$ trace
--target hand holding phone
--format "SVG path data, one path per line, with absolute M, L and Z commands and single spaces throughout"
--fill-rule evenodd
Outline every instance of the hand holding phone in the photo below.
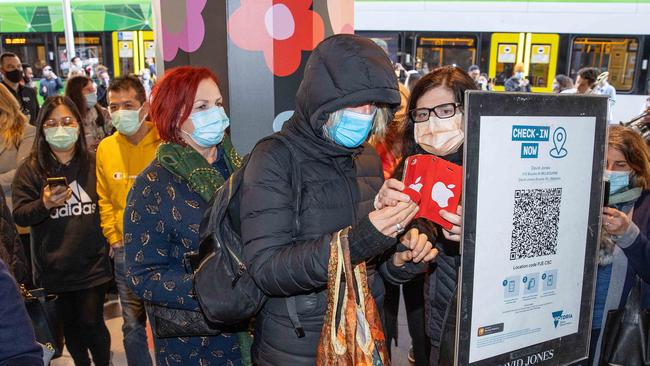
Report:
M 65 177 L 51 177 L 47 179 L 47 184 L 43 191 L 43 195 L 42 199 L 45 206 L 48 210 L 55 207 L 59 207 L 64 205 L 67 200 L 71 197 L 72 192 L 69 188 Z

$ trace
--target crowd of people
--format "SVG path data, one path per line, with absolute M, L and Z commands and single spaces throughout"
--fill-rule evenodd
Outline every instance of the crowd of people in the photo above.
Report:
M 154 83 L 155 69 L 147 68 L 141 79 L 132 75 L 110 78 L 106 69 L 97 70 L 98 81 L 82 73 L 63 82 L 48 68 L 37 92 L 47 99 L 39 107 L 35 91 L 23 77 L 24 68 L 15 54 L 0 55 L 4 80 L 0 88 L 0 227 L 0 366 L 43 365 L 42 354 L 16 284 L 42 288 L 55 296 L 60 344 L 65 344 L 76 366 L 111 364 L 110 335 L 104 321 L 103 304 L 110 282 L 115 281 L 122 312 L 124 345 L 128 365 L 314 365 L 328 303 L 328 265 L 332 239 L 345 230 L 352 264 L 366 263 L 368 288 L 383 317 L 383 328 L 388 344 L 398 338 L 396 321 L 400 292 L 404 295 L 413 347 L 410 356 L 415 365 L 442 365 L 452 351 L 442 340 L 454 329 L 447 316 L 456 307 L 463 207 L 439 214 L 453 225 L 448 229 L 416 216 L 419 206 L 404 192 L 402 160 L 414 154 L 429 154 L 463 166 L 463 107 L 465 90 L 492 90 L 491 81 L 474 66 L 467 71 L 451 66 L 438 67 L 425 75 L 409 71 L 404 85 L 400 84 L 386 52 L 370 40 L 349 34 L 327 37 L 312 51 L 296 96 L 296 111 L 279 133 L 288 145 L 278 139 L 265 139 L 256 145 L 246 162 L 238 205 L 245 266 L 261 291 L 268 297 L 251 324 L 209 336 L 164 337 L 154 331 L 154 360 L 147 347 L 146 319 L 157 330 L 165 311 L 201 311 L 185 257 L 199 249 L 199 225 L 213 195 L 243 163 L 230 140 L 231 123 L 223 105 L 223 86 L 210 69 L 188 66 L 169 69 Z M 602 210 L 603 232 L 599 254 L 589 364 L 597 364 L 607 311 L 623 307 L 636 277 L 643 281 L 642 306 L 650 308 L 650 153 L 644 140 L 634 130 L 610 126 L 606 168 L 610 186 L 610 206 Z M 608 87 L 593 70 L 581 70 L 574 86 L 577 93 Z M 523 70 L 516 69 L 508 83 L 522 89 Z M 557 90 L 571 90 L 571 79 L 557 75 Z M 292 168 L 298 166 L 300 179 L 296 182 Z

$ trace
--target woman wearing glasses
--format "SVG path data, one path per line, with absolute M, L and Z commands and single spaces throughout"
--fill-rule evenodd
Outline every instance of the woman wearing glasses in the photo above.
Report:
M 108 246 L 101 232 L 97 197 L 94 159 L 87 151 L 83 127 L 78 109 L 68 97 L 56 96 L 48 99 L 38 115 L 36 142 L 30 156 L 18 169 L 13 182 L 14 219 L 18 225 L 31 227 L 31 242 L 35 284 L 58 296 L 56 307 L 59 319 L 62 323 L 67 347 L 76 365 L 90 365 L 89 350 L 95 365 L 108 365 L 110 360 L 110 336 L 103 319 L 103 303 L 107 285 L 111 277 L 108 254 Z
M 458 165 L 462 165 L 464 135 L 463 126 L 463 103 L 465 90 L 476 89 L 473 79 L 460 68 L 445 66 L 436 69 L 422 78 L 415 86 L 411 92 L 408 105 L 409 113 L 405 128 L 402 156 L 406 157 L 417 154 L 432 154 Z M 457 285 L 457 270 L 460 264 L 459 244 L 461 229 L 461 206 L 455 213 L 442 210 L 441 216 L 455 225 L 450 231 L 423 219 L 416 219 L 412 225 L 428 235 L 430 241 L 434 243 L 439 252 L 434 269 L 428 277 L 425 287 L 426 298 L 425 307 L 427 323 L 425 327 L 431 342 L 430 365 L 439 365 L 441 352 L 440 345 L 443 335 L 451 330 L 444 325 L 449 323 L 446 314 L 454 314 L 453 304 Z M 397 169 L 392 179 L 385 182 L 379 194 L 378 206 L 391 206 L 401 202 L 409 202 L 409 196 L 400 192 L 405 188 L 400 180 L 403 174 L 403 165 Z M 443 355 L 448 350 L 442 350 Z

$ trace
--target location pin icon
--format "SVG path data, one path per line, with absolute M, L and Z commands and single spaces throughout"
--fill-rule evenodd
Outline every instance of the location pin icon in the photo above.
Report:
M 552 152 L 552 156 L 557 157 L 562 157 L 566 155 L 566 151 L 564 148 L 566 141 L 566 130 L 562 127 L 558 127 L 554 132 L 553 136 L 553 140 L 554 148 Z

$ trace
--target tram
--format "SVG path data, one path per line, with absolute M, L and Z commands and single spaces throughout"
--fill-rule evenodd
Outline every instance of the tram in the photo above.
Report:
M 466 70 L 472 65 L 477 65 L 493 80 L 496 90 L 504 90 L 504 82 L 511 76 L 516 63 L 524 63 L 526 77 L 531 81 L 532 92 L 551 92 L 555 75 L 562 74 L 575 78 L 580 68 L 590 66 L 609 73 L 609 82 L 617 89 L 617 99 L 613 109 L 614 121 L 627 121 L 640 113 L 650 90 L 648 68 L 650 53 L 650 2 L 645 0 L 629 1 L 563 1 L 549 2 L 544 0 L 512 1 L 441 1 L 431 0 L 409 1 L 355 0 L 355 29 L 357 34 L 385 40 L 388 44 L 391 58 L 406 68 L 427 72 L 438 66 L 453 64 Z

